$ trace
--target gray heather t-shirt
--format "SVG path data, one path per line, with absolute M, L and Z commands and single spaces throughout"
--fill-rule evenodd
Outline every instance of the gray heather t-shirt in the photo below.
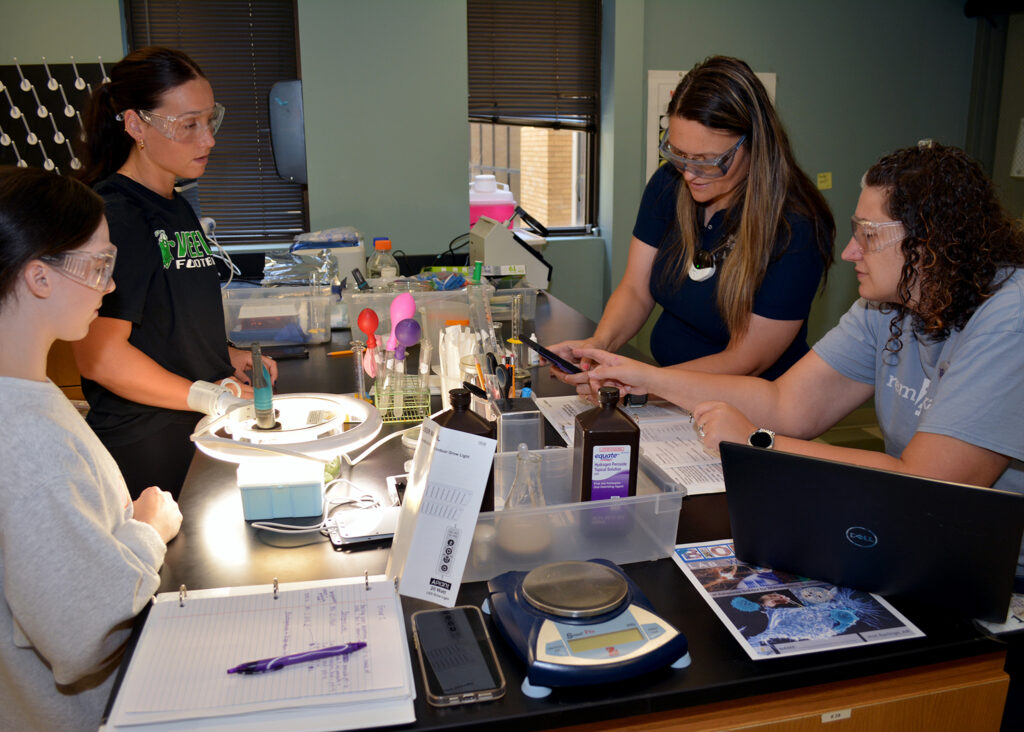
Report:
M 852 380 L 875 385 L 875 408 L 888 455 L 899 456 L 917 431 L 941 434 L 1011 457 L 1011 463 L 992 487 L 1024 494 L 1024 284 L 1024 270 L 1016 269 L 998 291 L 978 308 L 965 327 L 942 342 L 916 338 L 908 316 L 903 321 L 902 349 L 895 354 L 884 352 L 893 313 L 882 312 L 879 305 L 860 298 L 835 326 L 812 349 L 835 370 Z M 1016 573 L 1024 577 L 1024 549 Z

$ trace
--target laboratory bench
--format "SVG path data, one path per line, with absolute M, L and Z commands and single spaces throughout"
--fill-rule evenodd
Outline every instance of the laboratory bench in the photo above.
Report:
M 526 670 L 488 619 L 488 625 L 507 683 L 506 695 L 497 701 L 443 708 L 428 706 L 416 662 L 412 659 L 417 686 L 416 723 L 403 729 L 454 729 L 523 730 L 565 728 L 578 730 L 755 728 L 813 729 L 828 723 L 830 729 L 998 729 L 1009 678 L 1003 670 L 1006 646 L 945 608 L 925 607 L 893 598 L 893 604 L 926 634 L 922 638 L 753 662 L 670 558 L 623 566 L 660 614 L 688 637 L 692 664 L 681 671 L 668 668 L 614 684 L 555 690 L 547 699 L 530 699 L 519 690 Z M 161 592 L 229 586 L 253 585 L 384 573 L 388 554 L 387 545 L 338 552 L 318 533 L 295 537 L 258 530 L 244 521 L 233 466 L 197 453 L 179 500 L 184 519 L 180 534 L 170 543 L 161 575 Z M 278 392 L 352 391 L 352 357 L 328 358 L 328 351 L 347 348 L 349 333 L 336 331 L 330 344 L 310 347 L 309 358 L 279 362 Z M 724 493 L 683 498 L 677 536 L 679 543 L 729 538 L 730 530 Z M 592 333 L 594 323 L 552 296 L 539 295 L 534 329 L 544 344 Z M 355 466 L 345 466 L 341 475 L 357 483 L 382 485 L 386 476 L 399 474 L 412 453 L 395 438 Z M 541 396 L 571 393 L 542 367 L 534 371 L 533 386 Z M 481 605 L 487 585 L 475 582 L 462 585 L 458 604 Z M 402 597 L 410 645 L 413 649 L 409 615 L 432 604 Z M 955 603 L 956 580 L 952 578 L 950 603 Z

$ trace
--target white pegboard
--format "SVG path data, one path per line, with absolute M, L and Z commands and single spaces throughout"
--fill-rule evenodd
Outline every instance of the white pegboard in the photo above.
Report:
M 74 145 L 82 131 L 81 115 L 95 85 L 107 79 L 102 59 L 89 63 L 81 63 L 72 58 L 66 63 L 50 63 L 43 57 L 38 64 L 26 64 L 13 57 L 11 65 L 0 65 L 0 163 L 17 165 L 21 167 L 34 166 L 67 174 L 79 169 L 82 165 L 75 155 Z

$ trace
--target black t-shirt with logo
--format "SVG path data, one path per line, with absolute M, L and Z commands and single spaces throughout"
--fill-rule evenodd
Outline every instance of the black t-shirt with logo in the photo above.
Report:
M 111 240 L 118 250 L 114 273 L 115 290 L 104 297 L 99 315 L 129 321 L 132 325 L 129 342 L 164 368 L 189 380 L 217 381 L 234 373 L 228 355 L 220 286 L 215 262 L 198 220 L 189 203 L 177 193 L 169 200 L 124 176 L 117 173 L 96 185 L 95 190 L 105 201 Z M 92 381 L 83 378 L 83 390 L 91 406 L 87 420 L 106 445 L 124 445 L 152 434 L 183 412 L 148 406 L 121 398 Z

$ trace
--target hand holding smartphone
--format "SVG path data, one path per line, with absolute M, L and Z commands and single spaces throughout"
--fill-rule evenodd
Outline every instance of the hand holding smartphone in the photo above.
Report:
M 484 623 L 483 615 L 478 607 L 465 605 L 451 608 L 417 611 L 411 618 L 415 643 L 429 703 L 441 707 L 497 699 L 505 694 L 505 680 Z
M 582 373 L 582 369 L 576 365 L 557 355 L 553 352 L 527 337 L 522 337 L 522 341 L 530 348 L 535 351 L 561 371 L 568 374 L 577 374 Z

